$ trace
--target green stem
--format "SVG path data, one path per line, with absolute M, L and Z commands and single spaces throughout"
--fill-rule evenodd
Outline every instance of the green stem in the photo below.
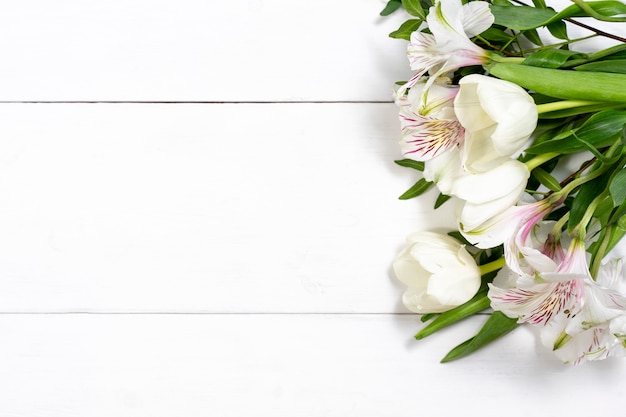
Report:
M 547 153 L 538 155 L 533 158 L 525 163 L 525 164 L 529 171 L 531 171 L 546 162 L 560 155 L 559 153 L 553 152 L 551 153 Z
M 601 21 L 614 22 L 625 22 L 624 18 L 615 17 L 607 16 L 601 14 L 597 12 L 584 1 L 582 0 L 570 0 L 574 3 L 590 16 L 596 19 Z
M 523 57 L 505 57 L 495 53 L 491 53 L 489 54 L 491 61 L 500 63 L 519 64 L 523 63 L 523 61 L 527 58 Z
M 555 224 L 550 233 L 551 235 L 555 236 L 559 236 L 565 224 L 569 219 L 570 215 L 569 211 L 559 219 Z
M 479 271 L 480 269 L 481 276 L 485 275 L 491 272 L 496 271 L 500 269 L 506 265 L 506 262 L 504 257 L 499 258 L 493 261 L 479 266 Z
M 601 262 L 605 255 L 609 244 L 611 240 L 612 231 L 613 225 L 607 225 L 606 228 L 602 231 L 602 235 L 599 246 L 591 263 L 590 272 L 591 275 L 594 280 L 596 279 L 600 268 Z
M 593 215 L 599 204 L 607 197 L 609 193 L 605 190 L 592 201 L 588 206 L 583 216 L 572 232 L 572 235 L 577 237 L 583 240 L 586 234 L 586 230 L 587 226 L 593 217 Z
M 608 169 L 608 165 L 601 165 L 597 170 L 592 171 L 586 175 L 578 178 L 576 178 L 566 185 L 565 185 L 563 189 L 553 195 L 558 194 L 560 198 L 564 198 L 570 194 L 573 190 L 581 185 L 594 179 L 601 175 Z
M 552 49 L 559 48 L 563 46 L 578 42 L 584 41 L 590 39 L 600 36 L 597 34 L 593 34 L 586 36 L 582 37 L 548 45 L 545 45 L 540 47 L 529 49 L 524 50 L 524 53 L 527 54 L 536 52 L 548 49 Z
M 599 104 L 601 103 L 593 101 L 577 100 L 564 100 L 547 103 L 536 105 L 538 114 L 541 114 L 561 110 L 592 105 Z

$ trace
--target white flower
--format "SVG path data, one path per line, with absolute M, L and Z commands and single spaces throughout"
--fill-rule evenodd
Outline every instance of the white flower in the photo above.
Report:
M 468 172 L 464 175 L 457 177 L 453 182 L 451 194 L 465 201 L 457 217 L 458 223 L 463 225 L 464 230 L 471 230 L 483 224 L 487 221 L 517 204 L 525 190 L 530 173 L 526 165 L 516 160 L 508 159 L 488 171 L 479 173 L 472 173 Z
M 529 274 L 520 274 L 515 286 L 511 288 L 501 288 L 491 283 L 488 295 L 491 301 L 491 305 L 494 310 L 501 311 L 509 317 L 518 318 L 520 322 L 546 325 L 555 317 L 563 315 L 570 319 L 579 313 L 583 306 L 584 285 L 590 278 L 586 258 L 584 241 L 573 240 L 565 256 L 553 271 L 533 271 Z
M 411 68 L 417 72 L 402 89 L 408 88 L 415 84 L 419 78 L 427 72 L 431 73 L 429 84 L 435 79 L 445 73 L 465 66 L 485 64 L 490 59 L 487 52 L 473 43 L 470 38 L 479 34 L 489 28 L 495 20 L 486 1 L 473 1 L 463 5 L 460 0 L 439 0 L 430 9 L 426 20 L 431 34 L 416 31 L 412 33 L 407 52 Z
M 549 323 L 542 329 L 541 338 L 544 345 L 552 350 L 558 358 L 567 363 L 578 364 L 585 361 L 599 360 L 614 356 L 626 356 L 626 298 L 623 291 L 625 277 L 622 259 L 612 259 L 607 262 L 603 262 L 596 281 L 589 279 L 585 280 L 584 295 L 581 312 L 575 316 L 569 317 L 561 314 Z
M 492 169 L 521 150 L 536 127 L 538 118 L 537 108 L 531 96 L 523 89 L 516 84 L 483 75 L 474 74 L 462 78 L 459 83 L 460 89 L 455 99 L 454 106 L 456 115 L 460 123 L 466 130 L 466 137 L 463 149 L 463 162 L 465 169 L 474 172 L 484 172 Z
M 434 313 L 447 311 L 468 301 L 473 297 L 480 287 L 481 277 L 479 269 L 471 256 L 459 242 L 446 235 L 430 232 L 417 232 L 407 238 L 409 244 L 395 259 L 393 265 L 394 272 L 399 280 L 408 286 L 403 295 L 403 302 L 409 310 L 419 313 Z
M 492 248 L 500 245 L 504 243 L 506 248 L 510 248 L 512 240 L 520 233 L 527 233 L 555 207 L 561 202 L 557 201 L 552 201 L 546 199 L 530 203 L 526 203 L 513 206 L 490 218 L 483 223 L 475 227 L 466 226 L 463 222 L 459 224 L 459 230 L 467 241 L 480 248 Z M 505 252 L 507 258 L 509 252 Z
M 453 106 L 454 99 L 460 87 L 448 85 L 445 81 L 436 83 L 426 92 L 424 81 L 413 86 L 407 95 L 400 96 L 395 100 L 400 109 L 400 119 L 402 135 L 400 143 L 403 154 L 408 158 L 420 161 L 431 159 L 451 148 L 460 146 L 463 142 L 465 131 L 456 118 Z

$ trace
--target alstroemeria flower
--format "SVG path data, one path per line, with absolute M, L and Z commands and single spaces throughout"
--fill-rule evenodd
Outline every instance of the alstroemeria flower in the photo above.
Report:
M 472 230 L 492 218 L 517 204 L 525 190 L 530 173 L 526 165 L 516 160 L 509 159 L 486 172 L 478 173 L 471 173 L 466 171 L 465 175 L 457 177 L 453 184 L 451 194 L 465 201 L 458 216 L 458 221 L 467 230 Z
M 514 206 L 508 208 L 479 225 L 472 227 L 472 225 L 459 222 L 459 230 L 468 241 L 479 248 L 493 248 L 511 240 L 519 233 L 525 234 L 526 232 L 530 233 L 535 224 L 545 217 L 559 203 L 550 201 L 544 199 L 530 203 L 524 203 Z M 520 200 L 524 198 L 523 194 Z
M 407 95 L 397 97 L 396 102 L 401 110 L 399 114 L 402 136 L 400 143 L 403 154 L 408 158 L 420 161 L 431 159 L 451 148 L 460 146 L 463 142 L 465 131 L 456 118 L 453 106 L 454 99 L 460 87 L 448 85 L 444 82 L 436 82 L 425 95 L 425 83 L 421 82 L 413 86 Z
M 585 282 L 591 280 L 586 260 L 585 243 L 580 240 L 573 240 L 564 258 L 554 271 L 537 271 L 532 275 L 520 275 L 516 286 L 512 288 L 499 288 L 491 283 L 488 295 L 493 309 L 502 312 L 511 318 L 518 318 L 519 322 L 527 322 L 533 324 L 547 324 L 555 317 L 562 315 L 570 318 L 579 313 L 583 306 L 583 298 L 585 290 Z
M 476 293 L 480 287 L 481 279 L 480 271 L 473 258 L 459 242 L 446 235 L 430 232 L 417 232 L 407 238 L 409 244 L 396 258 L 393 263 L 393 269 L 398 279 L 408 287 L 403 296 L 402 301 L 409 310 L 419 313 L 435 313 L 447 311 L 470 300 Z
M 481 75 L 474 74 L 462 78 L 459 83 L 460 89 L 455 99 L 454 106 L 457 118 L 466 131 L 466 137 L 463 149 L 463 164 L 466 169 L 473 172 L 484 172 L 492 169 L 514 155 L 522 149 L 537 126 L 538 114 L 533 98 L 524 89 L 513 83 L 495 78 Z
M 489 3 L 482 1 L 473 1 L 463 5 L 461 0 L 439 0 L 430 9 L 426 20 L 431 34 L 424 33 L 417 31 L 412 33 L 407 49 L 411 69 L 418 71 L 403 88 L 410 88 L 422 76 L 427 72 L 431 74 L 430 81 L 445 73 L 466 66 L 481 65 L 489 61 L 489 56 L 487 52 L 473 43 L 470 38 L 476 36 L 490 27 L 495 20 L 489 8 Z
M 519 274 L 524 274 L 533 275 L 535 271 L 550 272 L 555 271 L 560 263 L 564 260 L 566 253 L 561 242 L 561 235 L 553 230 L 556 222 L 552 221 L 541 221 L 534 224 L 535 217 L 522 226 L 512 238 L 508 240 L 505 249 L 506 253 L 507 265 L 515 272 Z
M 626 298 L 623 293 L 625 276 L 623 265 L 623 259 L 612 259 L 602 264 L 596 281 L 589 279 L 585 280 L 584 295 L 584 301 L 581 312 L 573 317 L 568 317 L 562 314 L 558 316 L 542 329 L 541 338 L 544 345 L 552 350 L 563 362 L 577 364 L 586 361 L 605 359 L 611 356 L 624 356 L 626 352 Z

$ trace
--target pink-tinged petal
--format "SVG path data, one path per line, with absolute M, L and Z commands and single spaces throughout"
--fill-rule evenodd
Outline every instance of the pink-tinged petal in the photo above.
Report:
M 403 154 L 408 158 L 420 161 L 429 160 L 454 147 L 458 146 L 463 142 L 464 134 L 464 130 L 460 124 L 456 121 L 442 120 L 438 119 L 407 114 L 400 114 L 402 134 L 402 139 L 400 143 Z
M 437 39 L 432 35 L 416 31 L 411 34 L 410 42 L 407 46 L 407 53 L 411 69 L 416 70 L 422 73 L 428 69 L 444 62 L 446 57 L 442 55 L 441 51 L 437 44 Z
M 579 301 L 584 292 L 584 285 L 581 279 L 569 281 L 545 284 L 538 284 L 529 289 L 523 288 L 516 288 L 504 290 L 491 285 L 489 292 L 492 308 L 502 312 L 511 317 L 519 316 L 519 321 L 534 324 L 547 324 L 556 314 L 575 315 L 581 310 Z

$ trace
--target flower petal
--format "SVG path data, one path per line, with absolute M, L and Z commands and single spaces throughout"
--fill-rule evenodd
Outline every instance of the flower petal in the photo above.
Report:
M 467 37 L 471 38 L 485 31 L 494 23 L 495 19 L 491 12 L 489 3 L 485 1 L 472 1 L 463 5 L 461 12 L 461 20 L 462 26 Z

